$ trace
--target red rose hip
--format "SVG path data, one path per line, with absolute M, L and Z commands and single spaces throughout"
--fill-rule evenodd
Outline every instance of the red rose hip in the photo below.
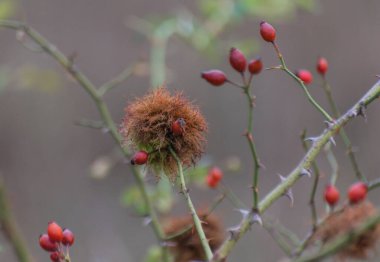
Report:
M 50 239 L 54 242 L 59 242 L 62 240 L 63 236 L 63 231 L 62 229 L 56 222 L 52 221 L 53 222 L 49 222 L 47 229 L 47 233 Z
M 276 31 L 272 25 L 264 21 L 263 20 L 260 24 L 260 33 L 263 39 L 268 42 L 274 42 L 276 37 Z
M 68 229 L 64 229 L 63 231 L 63 235 L 62 244 L 66 246 L 72 246 L 75 240 L 74 234 Z
M 223 172 L 217 167 L 213 167 L 213 168 L 209 170 L 208 176 L 212 177 L 212 178 L 218 182 L 222 179 L 223 175 Z
M 338 189 L 333 185 L 327 185 L 324 192 L 324 198 L 327 203 L 331 206 L 334 206 L 339 200 L 340 194 Z
M 368 189 L 366 184 L 362 182 L 357 182 L 350 186 L 348 190 L 348 197 L 351 204 L 354 204 L 359 202 L 365 199 L 367 194 Z
M 317 66 L 317 70 L 321 75 L 325 75 L 328 69 L 328 61 L 324 58 L 322 57 L 318 59 Z
M 177 120 L 172 123 L 171 127 L 171 131 L 174 135 L 179 136 L 177 135 L 182 135 L 184 130 L 184 128 L 186 124 L 185 120 L 182 118 L 178 118 Z
M 219 181 L 213 178 L 212 176 L 208 175 L 206 177 L 206 182 L 208 186 L 208 187 L 212 188 L 216 188 L 219 182 Z
M 263 64 L 260 58 L 256 59 L 254 59 L 249 62 L 248 64 L 248 68 L 249 72 L 253 75 L 255 74 L 259 74 L 262 70 L 263 66 Z
M 48 234 L 42 234 L 39 239 L 39 243 L 42 249 L 46 250 L 44 251 L 52 252 L 56 251 L 58 249 L 58 245 L 57 242 L 53 242 L 49 237 Z
M 301 69 L 296 72 L 296 76 L 301 79 L 304 83 L 306 85 L 311 84 L 313 80 L 313 77 L 310 71 L 303 69 Z
M 241 73 L 245 71 L 246 69 L 247 62 L 245 57 L 244 55 L 239 49 L 235 48 L 231 48 L 230 51 L 229 61 L 231 66 L 237 71 Z
M 56 251 L 56 252 L 51 253 L 50 256 L 51 261 L 56 262 L 60 262 L 61 255 L 60 253 Z
M 139 151 L 135 153 L 131 160 L 131 164 L 134 165 L 142 165 L 147 163 L 149 155 L 148 154 L 146 151 Z
M 219 70 L 208 70 L 210 71 L 205 71 L 201 73 L 201 77 L 205 79 L 206 81 L 215 86 L 219 86 L 224 84 L 227 80 L 225 73 Z

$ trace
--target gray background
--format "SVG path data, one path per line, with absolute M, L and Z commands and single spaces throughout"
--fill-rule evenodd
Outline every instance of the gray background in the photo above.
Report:
M 147 247 L 155 242 L 151 229 L 143 227 L 140 220 L 120 206 L 119 197 L 125 185 L 132 184 L 133 180 L 126 166 L 120 164 L 106 180 L 94 181 L 88 177 L 88 165 L 101 154 L 106 154 L 113 149 L 113 140 L 99 132 L 74 126 L 73 121 L 83 117 L 97 119 L 97 112 L 87 94 L 75 83 L 65 78 L 64 87 L 53 93 L 46 93 L 33 90 L 23 91 L 11 88 L 0 96 L 0 170 L 3 175 L 18 224 L 36 261 L 48 261 L 48 255 L 39 249 L 37 238 L 51 218 L 76 232 L 77 241 L 71 252 L 73 261 L 141 261 Z M 292 19 L 276 24 L 280 46 L 291 68 L 303 67 L 313 69 L 316 58 L 321 54 L 328 58 L 331 66 L 329 76 L 339 108 L 346 111 L 375 81 L 375 75 L 379 74 L 380 2 L 375 0 L 361 1 L 320 1 L 320 10 L 312 14 L 300 11 Z M 173 14 L 184 4 L 192 9 L 192 1 L 82 0 L 71 1 L 33 0 L 21 2 L 27 21 L 66 53 L 78 52 L 77 65 L 97 84 L 103 83 L 149 51 L 149 43 L 141 39 L 136 39 L 136 33 L 125 27 L 124 20 L 132 15 L 143 17 L 152 14 Z M 233 88 L 213 88 L 200 79 L 199 71 L 213 67 L 218 67 L 237 77 L 225 61 L 214 65 L 181 41 L 175 40 L 170 43 L 167 62 L 175 77 L 169 84 L 169 88 L 182 90 L 201 107 L 210 125 L 207 151 L 217 161 L 231 155 L 239 155 L 244 163 L 240 174 L 226 175 L 226 181 L 248 204 L 252 196 L 246 186 L 250 183 L 249 173 L 252 168 L 248 147 L 241 135 L 246 123 L 246 104 L 243 96 Z M 312 135 L 320 133 L 323 127 L 322 118 L 311 106 L 295 83 L 281 72 L 262 72 L 255 80 L 257 103 L 254 129 L 258 150 L 266 169 L 262 172 L 260 193 L 263 195 L 279 182 L 276 173 L 287 174 L 299 162 L 303 153 L 299 140 L 299 133 L 306 126 Z M 362 171 L 370 178 L 378 177 L 380 120 L 376 116 L 380 109 L 380 103 L 374 103 L 368 111 L 369 123 L 357 118 L 346 130 L 359 150 L 357 156 Z M 307 203 L 312 180 L 304 178 L 294 188 L 296 205 L 291 209 L 286 199 L 280 199 L 267 211 L 302 236 L 310 225 Z M 230 261 L 276 261 L 284 255 L 262 228 L 256 227 L 239 242 L 231 257 Z M 13 32 L 2 30 L 0 40 L 0 63 L 16 68 L 26 63 L 56 70 L 64 76 L 63 71 L 49 56 L 29 52 L 15 41 Z M 107 97 L 114 119 L 121 119 L 126 101 L 144 93 L 149 86 L 149 79 L 133 77 L 122 87 L 111 92 Z M 343 192 L 354 179 L 340 139 L 338 137 L 338 148 L 334 149 L 340 161 L 341 175 L 338 185 Z M 242 38 L 256 35 L 260 17 L 247 21 L 221 38 Z M 227 227 L 240 222 L 240 217 L 227 202 L 218 211 Z M 266 65 L 277 65 L 276 57 L 270 45 L 262 44 L 261 55 Z M 0 261 L 17 261 L 4 238 L 0 237 L 0 243 L 4 248 L 0 255 Z M 216 193 L 201 191 L 195 199 L 196 205 L 206 204 Z M 322 104 L 327 105 L 317 79 L 311 91 Z M 328 175 L 329 166 L 321 155 L 319 164 Z M 371 193 L 370 198 L 376 202 L 377 193 Z M 320 181 L 322 186 L 328 182 L 327 176 Z M 319 196 L 319 211 L 324 212 Z M 226 57 L 227 49 L 219 55 Z

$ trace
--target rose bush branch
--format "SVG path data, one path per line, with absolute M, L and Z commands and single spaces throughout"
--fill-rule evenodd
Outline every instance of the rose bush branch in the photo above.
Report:
M 335 135 L 341 127 L 345 126 L 351 120 L 360 115 L 364 108 L 380 96 L 380 81 L 378 81 L 356 104 L 343 115 L 326 128 L 314 141 L 307 153 L 293 171 L 277 186 L 273 190 L 267 194 L 265 198 L 260 201 L 259 208 L 259 212 L 262 213 L 266 211 L 274 202 L 285 194 L 305 173 L 309 169 L 310 169 L 313 162 L 322 149 L 325 144 L 329 141 L 331 137 Z M 249 215 L 247 215 L 230 235 L 230 236 L 217 251 L 213 257 L 213 261 L 221 261 L 228 256 L 233 248 L 243 235 L 250 229 L 252 222 L 252 210 Z
M 112 118 L 109 110 L 102 97 L 104 93 L 104 89 L 97 89 L 93 83 L 77 68 L 73 61 L 66 56 L 55 46 L 35 30 L 22 22 L 14 21 L 0 20 L 0 27 L 7 28 L 22 32 L 29 36 L 34 42 L 40 46 L 43 51 L 51 56 L 71 75 L 90 96 L 94 102 L 106 127 L 113 138 L 122 151 L 125 157 L 129 158 L 131 155 L 127 148 L 123 146 L 121 135 L 119 133 L 116 125 Z M 146 189 L 144 179 L 139 171 L 136 167 L 131 166 L 131 170 L 142 194 L 147 208 L 148 214 L 151 219 L 151 225 L 156 236 L 159 242 L 164 240 L 165 236 Z M 164 248 L 165 257 L 167 258 L 166 248 Z

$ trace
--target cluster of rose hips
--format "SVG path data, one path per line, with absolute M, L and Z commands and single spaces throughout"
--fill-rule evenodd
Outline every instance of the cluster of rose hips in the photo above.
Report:
M 181 136 L 184 132 L 186 122 L 183 118 L 179 118 L 173 122 L 170 128 L 172 136 Z M 143 165 L 147 163 L 149 157 L 149 153 L 143 150 L 140 150 L 133 155 L 130 162 L 133 165 Z
M 40 247 L 46 251 L 50 253 L 50 257 L 51 261 L 56 262 L 66 261 L 68 254 L 69 247 L 73 245 L 75 238 L 73 233 L 68 229 L 63 229 L 55 222 L 53 221 L 48 223 L 47 233 L 40 235 L 39 240 Z
M 347 195 L 350 203 L 355 204 L 365 200 L 366 196 L 367 196 L 368 188 L 366 184 L 362 182 L 356 182 L 349 187 L 347 191 Z M 336 205 L 338 202 L 340 197 L 340 193 L 338 189 L 333 185 L 327 185 L 324 192 L 324 198 L 327 203 L 332 207 Z
M 216 188 L 219 184 L 219 183 L 223 177 L 223 173 L 222 170 L 217 167 L 214 167 L 210 169 L 207 176 L 206 177 L 206 181 L 207 185 L 211 188 Z

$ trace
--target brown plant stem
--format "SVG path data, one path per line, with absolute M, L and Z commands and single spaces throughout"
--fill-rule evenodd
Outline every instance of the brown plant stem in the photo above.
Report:
M 364 182 L 368 182 L 367 178 L 363 175 L 359 168 L 356 157 L 353 150 L 352 144 L 344 128 L 341 128 L 339 132 L 340 135 L 346 147 L 348 155 L 356 176 L 358 179 Z M 340 113 L 333 97 L 332 94 L 331 88 L 327 81 L 326 77 L 324 75 L 323 80 L 323 88 L 326 95 L 332 111 L 333 113 L 334 118 L 338 118 L 340 115 Z
M 0 220 L 1 228 L 12 245 L 19 262 L 31 262 L 32 260 L 31 256 L 28 251 L 24 241 L 21 235 L 18 230 L 18 228 L 12 215 L 5 192 L 5 188 L 3 183 L 0 179 Z
M 311 167 L 312 163 L 320 152 L 325 144 L 329 141 L 331 137 L 337 133 L 339 129 L 360 114 L 364 107 L 368 105 L 380 96 L 380 81 L 378 81 L 355 105 L 323 131 L 314 141 L 307 153 L 293 171 L 277 186 L 273 190 L 267 194 L 265 198 L 260 201 L 259 208 L 260 213 L 262 213 L 267 209 L 290 188 L 301 178 L 305 169 L 309 169 Z M 225 241 L 215 254 L 212 261 L 221 261 L 226 258 L 241 237 L 250 229 L 252 221 L 252 216 L 249 215 L 244 217 L 238 226 L 236 231 L 227 239 Z
M 101 96 L 104 95 L 104 91 L 99 91 L 95 86 L 76 66 L 72 60 L 67 57 L 55 46 L 35 30 L 24 23 L 16 21 L 0 20 L 0 27 L 2 27 L 23 32 L 27 35 L 37 44 L 41 47 L 44 52 L 48 54 L 56 60 L 78 83 L 90 96 L 94 102 L 106 127 L 116 143 L 120 148 L 125 157 L 129 158 L 131 155 L 127 148 L 123 146 L 121 135 L 119 133 L 116 125 L 112 118 L 108 107 Z M 151 225 L 156 236 L 159 242 L 163 241 L 165 238 L 163 231 L 148 195 L 142 175 L 136 167 L 131 166 L 132 172 L 142 194 L 151 220 Z M 168 254 L 166 246 L 164 249 L 164 261 L 168 261 Z

